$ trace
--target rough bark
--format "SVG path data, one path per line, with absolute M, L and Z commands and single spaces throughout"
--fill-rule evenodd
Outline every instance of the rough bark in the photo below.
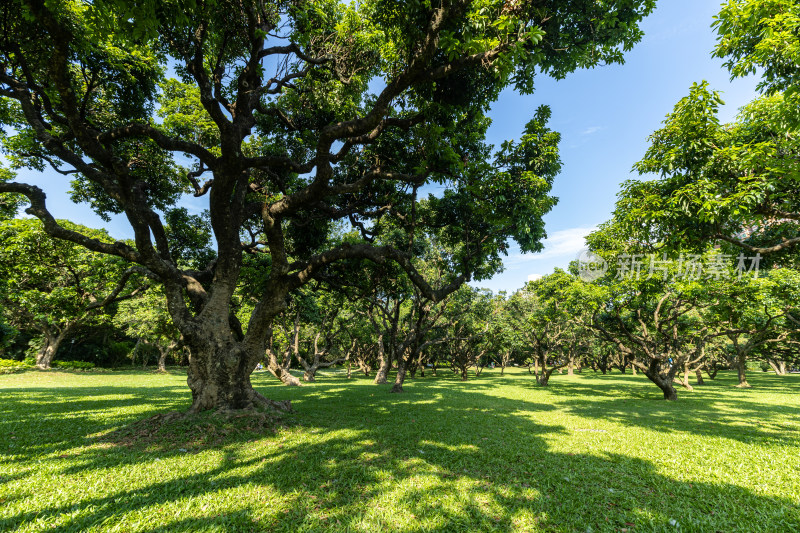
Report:
M 238 342 L 225 342 L 221 341 L 199 345 L 190 343 L 191 354 L 187 382 L 192 393 L 193 402 L 189 412 L 193 413 L 209 410 L 227 410 L 250 409 L 256 407 L 266 407 L 281 410 L 291 410 L 289 401 L 279 402 L 269 400 L 253 389 L 250 379 L 251 374 L 257 365 L 259 357 L 246 352 Z
M 43 151 L 38 161 L 57 159 L 61 174 L 79 173 L 117 203 L 132 227 L 135 243 L 101 241 L 63 227 L 46 208 L 45 195 L 39 188 L 19 183 L 0 183 L 1 191 L 26 195 L 31 204 L 26 212 L 41 219 L 48 234 L 133 263 L 161 283 L 167 296 L 169 312 L 189 347 L 188 381 L 193 397 L 192 411 L 223 408 L 236 409 L 271 403 L 252 389 L 249 377 L 266 350 L 269 323 L 285 307 L 288 294 L 313 279 L 328 264 L 348 258 L 396 262 L 433 302 L 458 288 L 470 275 L 466 271 L 446 286 L 436 290 L 426 283 L 407 255 L 386 245 L 348 244 L 290 263 L 282 225 L 308 216 L 299 212 L 337 204 L 328 200 L 356 194 L 380 179 L 395 182 L 395 172 L 372 171 L 354 182 L 333 185 L 334 166 L 362 143 L 374 141 L 386 126 L 408 128 L 425 120 L 392 118 L 392 102 L 428 78 L 437 79 L 472 65 L 493 65 L 509 47 L 505 44 L 439 65 L 437 52 L 441 30 L 464 13 L 464 7 L 435 9 L 425 31 L 406 67 L 392 77 L 365 113 L 319 125 L 314 153 L 299 159 L 269 154 L 255 157 L 241 146 L 255 132 L 257 111 L 264 105 L 263 96 L 291 89 L 293 81 L 332 65 L 330 57 L 320 57 L 294 43 L 287 46 L 266 46 L 264 36 L 276 28 L 262 16 L 263 9 L 247 5 L 234 16 L 244 24 L 229 30 L 243 39 L 244 47 L 219 55 L 213 81 L 207 71 L 214 34 L 205 35 L 209 24 L 199 15 L 195 51 L 177 59 L 183 72 L 194 81 L 202 106 L 219 132 L 219 141 L 210 147 L 169 133 L 138 119 L 126 124 L 116 121 L 106 124 L 89 103 L 92 91 L 103 93 L 106 81 L 80 89 L 94 61 L 82 71 L 83 43 L 44 2 L 32 2 L 28 14 L 51 45 L 42 68 L 26 68 L 25 53 L 33 53 L 12 36 L 4 39 L 3 54 L 9 55 L 8 41 L 19 64 L 3 69 L 3 96 L 15 99 Z M 150 141 L 167 152 L 191 154 L 200 168 L 187 176 L 198 197 L 208 195 L 209 217 L 217 252 L 212 266 L 200 271 L 180 269 L 149 186 L 133 169 L 139 166 L 133 155 L 127 159 L 119 145 L 133 139 Z M 230 312 L 231 299 L 238 283 L 244 246 L 251 253 L 267 252 L 271 260 L 269 278 L 250 319 L 246 335 Z M 264 79 L 260 65 L 266 56 L 284 57 L 289 75 L 281 79 Z M 259 214 L 262 220 L 256 233 L 265 235 L 266 243 L 242 243 L 240 237 L 249 220 Z M 284 190 L 283 174 L 315 174 L 308 185 L 290 194 Z M 222 96 L 217 73 L 236 70 L 235 91 Z M 284 191 L 279 200 L 252 201 L 254 191 Z M 49 343 L 38 363 L 46 369 L 55 354 L 57 344 Z M 270 364 L 284 382 L 288 379 L 288 365 Z M 202 187 L 196 179 L 209 170 L 213 175 Z M 369 201 L 362 208 L 368 212 L 373 208 Z M 382 368 L 384 380 L 389 366 Z

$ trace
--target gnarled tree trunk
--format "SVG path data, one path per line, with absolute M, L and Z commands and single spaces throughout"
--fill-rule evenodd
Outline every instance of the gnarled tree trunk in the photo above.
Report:
M 278 355 L 274 349 L 274 332 L 270 332 L 268 348 L 266 348 L 267 368 L 271 373 L 287 386 L 300 386 L 301 382 L 294 376 L 289 371 L 291 367 L 292 353 L 296 353 L 299 349 L 299 312 L 295 317 L 293 329 L 290 344 L 284 351 L 282 361 L 278 359 Z
M 61 344 L 71 329 L 72 328 L 68 325 L 56 333 L 49 329 L 44 330 L 44 344 L 36 357 L 36 365 L 39 369 L 46 370 L 51 368 L 51 365 Z
M 252 388 L 250 377 L 263 354 L 248 352 L 240 342 L 222 339 L 214 337 L 198 343 L 195 338 L 187 342 L 190 348 L 190 359 L 187 382 L 192 393 L 193 402 L 189 412 L 193 413 L 209 410 L 224 410 L 247 409 L 260 406 L 283 410 L 290 410 L 290 402 L 276 402 L 266 398 Z
M 301 381 L 290 373 L 291 361 L 291 356 L 284 357 L 283 363 L 280 363 L 277 356 L 271 349 L 267 349 L 267 369 L 276 377 L 282 381 L 285 385 L 292 386 L 297 386 L 301 385 Z
M 640 367 L 648 378 L 661 389 L 665 400 L 672 401 L 677 401 L 677 393 L 673 385 L 673 381 L 678 367 L 674 364 L 665 374 L 661 369 L 662 364 L 661 360 L 652 357 L 646 367 Z

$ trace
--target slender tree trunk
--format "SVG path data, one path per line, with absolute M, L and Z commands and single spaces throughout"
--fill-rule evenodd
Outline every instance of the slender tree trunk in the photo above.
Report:
M 391 390 L 392 393 L 403 393 L 403 385 L 406 374 L 406 369 L 407 363 L 406 358 L 401 356 L 402 357 L 398 357 L 398 367 L 397 372 L 393 386 Z
M 701 386 L 706 384 L 705 383 L 702 374 L 702 369 L 700 368 L 695 369 L 697 385 Z
M 682 372 L 683 378 L 678 382 L 689 391 L 693 391 L 693 387 L 691 385 L 689 381 L 689 376 L 690 370 L 688 361 L 685 361 L 683 367 L 683 374 Z
M 744 351 L 740 351 L 737 357 L 736 365 L 737 369 L 739 383 L 737 384 L 737 388 L 749 388 L 752 386 L 747 382 L 746 375 L 746 355 Z
M 164 373 L 166 372 L 166 360 L 169 354 L 180 346 L 180 342 L 176 340 L 172 340 L 165 348 L 160 342 L 156 345 L 159 351 L 158 370 L 159 372 Z M 164 339 L 158 339 L 160 341 Z
M 386 384 L 391 362 L 391 358 L 385 349 L 383 339 L 383 335 L 379 335 L 378 342 L 378 346 L 379 354 L 378 352 L 379 366 L 374 381 L 375 384 Z
M 786 375 L 786 365 L 785 361 L 781 360 L 773 360 L 771 359 L 767 361 L 777 376 L 782 376 Z
M 159 354 L 158 367 L 158 371 L 162 373 L 166 372 L 166 360 L 168 353 L 168 349 L 161 346 L 159 346 Z
M 569 356 L 568 369 L 567 375 L 570 376 L 574 376 L 574 374 L 575 360 L 574 355 L 570 354 Z

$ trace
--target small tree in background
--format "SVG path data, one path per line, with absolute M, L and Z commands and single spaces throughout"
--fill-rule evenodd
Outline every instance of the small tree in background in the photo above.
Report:
M 48 369 L 64 339 L 78 326 L 111 318 L 104 312 L 113 304 L 134 297 L 143 286 L 130 280 L 138 275 L 118 258 L 93 252 L 68 241 L 53 239 L 44 230 L 42 222 L 35 219 L 17 219 L 0 222 L 0 302 L 5 320 L 19 329 L 35 329 L 41 336 L 41 347 L 36 355 L 36 365 L 43 369 Z M 89 236 L 101 242 L 112 242 L 105 232 L 71 224 L 66 221 L 58 221 L 62 226 Z

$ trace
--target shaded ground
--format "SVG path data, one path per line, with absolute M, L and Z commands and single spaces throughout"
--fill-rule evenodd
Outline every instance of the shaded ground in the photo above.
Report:
M 362 378 L 347 381 L 341 372 L 324 373 L 317 383 L 298 388 L 285 388 L 266 373 L 253 380 L 266 397 L 291 400 L 296 411 L 273 430 L 247 421 L 220 424 L 208 416 L 197 419 L 202 432 L 180 427 L 166 439 L 108 440 L 108 433 L 158 413 L 189 408 L 188 390 L 179 371 L 166 376 L 137 371 L 106 374 L 28 373 L 0 377 L 0 530 L 115 531 L 541 531 L 800 531 L 800 376 L 752 375 L 753 390 L 735 389 L 733 375 L 724 375 L 693 393 L 680 391 L 678 403 L 660 401 L 661 392 L 641 376 L 554 376 L 549 389 L 536 388 L 527 371 L 485 371 L 481 377 L 465 383 L 449 378 L 424 378 L 408 383 L 405 394 L 394 395 Z

